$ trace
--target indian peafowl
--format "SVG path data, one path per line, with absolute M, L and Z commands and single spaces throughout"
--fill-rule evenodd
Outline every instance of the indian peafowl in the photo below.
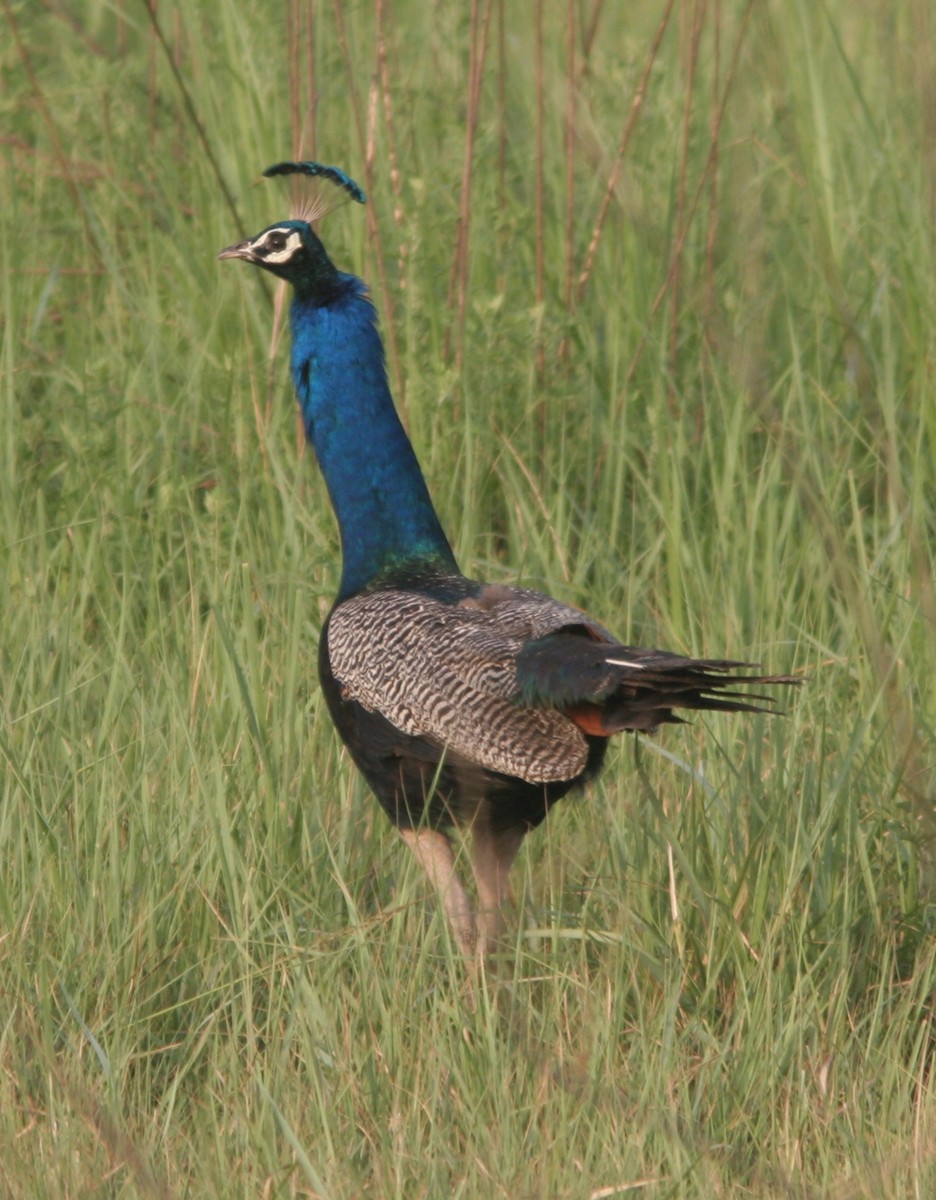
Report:
M 324 476 L 340 529 L 342 568 L 337 598 L 320 636 L 319 677 L 332 718 L 355 763 L 438 892 L 457 942 L 465 953 L 485 953 L 500 932 L 509 871 L 526 834 L 541 823 L 554 803 L 598 773 L 611 735 L 624 730 L 652 731 L 665 722 L 680 722 L 673 709 L 767 712 L 773 698 L 736 692 L 734 686 L 796 683 L 791 677 L 748 674 L 749 663 L 700 659 L 622 645 L 590 616 L 533 590 L 474 581 L 461 575 L 391 396 L 374 309 L 363 281 L 335 268 L 309 221 L 322 214 L 321 208 L 302 219 L 284 220 L 221 252 L 218 257 L 250 262 L 291 284 L 292 375 L 306 431 Z M 339 169 L 315 163 L 278 163 L 266 175 L 318 175 L 363 204 L 363 191 Z M 477 916 L 456 870 L 451 828 L 471 831 L 470 861 L 477 888 Z

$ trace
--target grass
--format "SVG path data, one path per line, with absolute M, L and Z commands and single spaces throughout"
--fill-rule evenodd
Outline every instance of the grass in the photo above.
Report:
M 930 1086 L 936 953 L 932 841 L 936 792 L 936 492 L 933 19 L 925 0 L 776 6 L 644 5 L 367 4 L 162 6 L 25 4 L 4 0 L 0 364 L 0 794 L 0 1166 L 4 1197 L 40 1197 L 815 1197 L 924 1200 L 936 1185 L 936 1106 Z M 809 676 L 782 719 L 718 717 L 617 749 L 601 783 L 530 839 L 517 870 L 516 938 L 497 979 L 468 1005 L 463 970 L 424 883 L 342 753 L 315 684 L 315 641 L 337 581 L 337 536 L 313 462 L 301 453 L 283 354 L 271 341 L 281 302 L 260 278 L 213 261 L 218 248 L 286 214 L 284 184 L 252 184 L 267 163 L 300 152 L 340 164 L 367 187 L 370 206 L 329 216 L 323 234 L 335 260 L 373 280 L 397 395 L 462 565 L 474 575 L 541 586 L 592 611 L 626 638 L 694 653 L 742 655 Z

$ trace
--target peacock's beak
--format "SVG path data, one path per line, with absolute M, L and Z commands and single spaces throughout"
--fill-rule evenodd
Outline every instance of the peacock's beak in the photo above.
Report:
M 256 260 L 251 248 L 251 244 L 250 240 L 246 240 L 225 248 L 217 255 L 217 260 L 232 259 L 243 259 L 251 262 Z

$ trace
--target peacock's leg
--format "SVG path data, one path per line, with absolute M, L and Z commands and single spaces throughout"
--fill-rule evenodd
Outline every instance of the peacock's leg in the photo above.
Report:
M 473 954 L 476 947 L 477 931 L 470 901 L 456 872 L 454 853 L 450 840 L 443 832 L 429 828 L 401 828 L 400 833 L 404 841 L 411 849 L 438 894 L 458 945 L 466 956 Z
M 514 827 L 494 832 L 487 820 L 481 817 L 472 826 L 471 864 L 477 886 L 478 898 L 477 936 L 479 954 L 483 955 L 492 950 L 503 931 L 503 906 L 509 895 L 508 875 L 525 835 L 525 828 Z

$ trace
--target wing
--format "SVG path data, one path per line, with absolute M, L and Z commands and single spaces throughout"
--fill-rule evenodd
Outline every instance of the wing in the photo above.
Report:
M 330 667 L 343 696 L 379 713 L 407 735 L 430 738 L 484 768 L 539 784 L 571 779 L 585 771 L 590 747 L 581 728 L 550 703 L 523 704 L 515 666 L 525 644 L 559 629 L 588 625 L 596 636 L 607 636 L 580 612 L 526 589 L 487 587 L 457 603 L 445 602 L 419 591 L 385 590 L 350 598 L 335 607 L 327 627 L 327 649 Z

